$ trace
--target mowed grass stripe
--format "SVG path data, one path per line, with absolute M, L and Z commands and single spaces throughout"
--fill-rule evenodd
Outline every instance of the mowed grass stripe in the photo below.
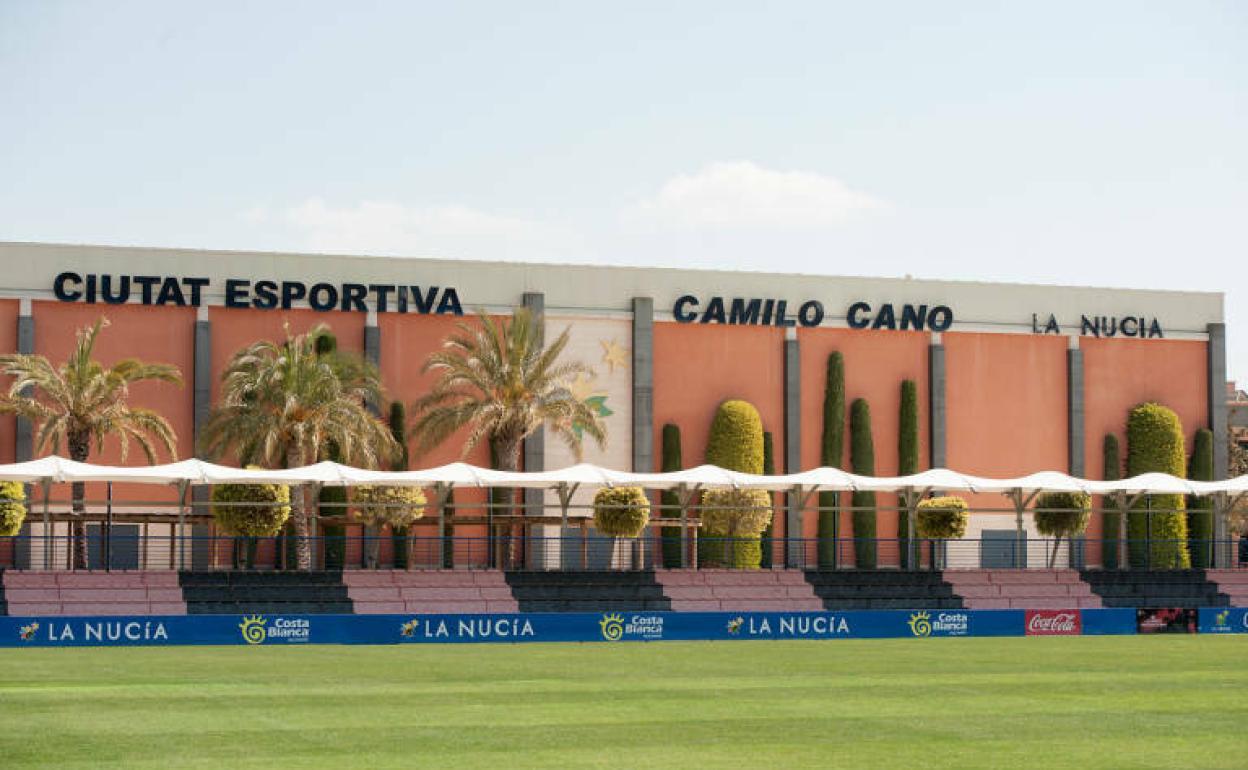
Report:
M 5 767 L 412 767 L 699 767 L 748 761 L 815 767 L 1000 767 L 1243 767 L 1248 676 L 1240 664 L 1245 640 L 1231 637 L 1082 638 L 396 647 L 122 648 L 8 651 L 0 659 L 0 756 Z

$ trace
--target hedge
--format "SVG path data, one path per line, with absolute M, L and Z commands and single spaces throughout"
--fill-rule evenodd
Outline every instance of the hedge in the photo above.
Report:
M 772 520 L 771 496 L 766 490 L 748 489 L 717 489 L 702 493 L 702 509 L 700 513 L 702 532 L 699 540 L 700 562 L 708 566 L 721 566 L 748 569 L 757 569 L 761 562 L 760 534 Z
M 1180 495 L 1149 495 L 1132 506 L 1128 514 L 1128 557 L 1132 568 L 1172 569 L 1190 567 L 1186 546 L 1187 528 L 1184 497 Z M 1183 430 L 1178 417 L 1171 409 L 1155 403 L 1144 403 L 1132 409 L 1127 422 L 1128 457 L 1127 470 L 1129 477 L 1149 472 L 1160 472 L 1184 478 L 1186 470 Z
M 671 423 L 663 425 L 661 437 L 661 472 L 671 472 L 683 469 L 680 428 L 676 425 Z M 660 529 L 663 563 L 666 568 L 679 568 L 681 564 L 681 532 L 679 526 L 665 526 Z M 660 495 L 661 506 L 659 516 L 665 518 L 679 518 L 679 499 L 676 491 L 664 490 Z
M 14 481 L 0 482 L 0 537 L 13 537 L 19 533 L 25 520 L 27 509 L 25 503 L 26 497 L 24 484 Z
M 245 537 L 270 537 L 278 534 L 290 516 L 290 490 L 288 486 L 273 484 L 221 484 L 213 486 L 211 491 L 212 513 L 217 524 L 228 534 Z
M 1120 563 L 1119 543 L 1121 535 L 1122 512 L 1117 509 L 1112 497 L 1104 496 L 1102 502 L 1103 507 L 1102 518 L 1102 564 L 1104 569 L 1117 569 Z M 1122 465 L 1120 455 L 1118 437 L 1112 434 L 1106 434 L 1103 440 L 1103 479 L 1109 481 L 1120 480 Z
M 1089 494 L 1078 492 L 1052 492 L 1039 495 L 1035 502 L 1034 519 L 1037 531 L 1043 535 L 1054 537 L 1053 549 L 1049 559 L 1049 569 L 1054 567 L 1061 538 L 1065 536 L 1070 542 L 1075 535 L 1082 534 L 1087 528 L 1091 513 L 1091 500 Z
M 752 474 L 761 474 L 763 467 L 763 431 L 761 419 L 756 408 L 748 402 L 740 400 L 729 400 L 722 403 L 717 410 L 711 425 L 706 452 L 706 462 L 727 469 Z
M 599 533 L 614 537 L 635 538 L 643 532 L 650 517 L 649 500 L 641 487 L 627 487 L 601 488 L 596 492 L 593 502 L 593 515 L 594 525 Z
M 1209 567 L 1214 533 L 1212 500 L 1208 497 L 1191 496 L 1187 501 L 1187 518 L 1189 534 L 1188 547 L 1191 567 L 1203 569 Z M 1214 480 L 1213 434 L 1211 430 L 1201 428 L 1194 435 L 1193 449 L 1189 467 L 1189 479 L 1201 481 L 1210 481 Z
M 845 424 L 845 396 L 843 355 L 837 350 L 827 356 L 820 462 L 822 466 L 841 468 L 843 460 Z M 838 563 L 839 517 L 839 494 L 832 491 L 825 491 L 818 494 L 817 560 L 820 566 L 835 568 Z
M 921 500 L 916 507 L 916 533 L 922 539 L 951 539 L 964 537 L 967 526 L 967 504 L 964 498 L 954 496 L 945 496 Z
M 902 381 L 899 420 L 898 451 L 898 475 L 903 476 L 917 473 L 919 469 L 919 442 L 918 393 L 915 381 L 907 379 Z M 909 536 L 909 512 L 899 505 L 898 522 L 898 535 L 899 563 L 902 569 L 910 568 Z
M 874 569 L 877 561 L 876 530 L 876 496 L 874 492 L 852 492 L 852 518 L 856 569 Z M 852 403 L 850 411 L 851 449 L 851 470 L 858 475 L 871 476 L 875 474 L 874 454 L 869 403 L 860 398 Z

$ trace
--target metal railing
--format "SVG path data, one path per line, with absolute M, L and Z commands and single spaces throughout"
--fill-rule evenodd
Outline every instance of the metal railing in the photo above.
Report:
M 532 534 L 520 529 L 495 535 L 414 535 L 335 533 L 307 537 L 313 570 L 364 569 L 399 570 L 476 569 L 543 570 L 756 569 L 849 570 L 1068 569 L 1118 569 L 1173 570 L 1203 564 L 1248 568 L 1248 549 L 1239 540 L 1174 540 L 1120 541 L 1118 562 L 1105 564 L 1103 540 L 976 538 L 949 540 L 880 538 L 794 539 L 731 537 L 702 537 L 686 540 L 654 533 L 635 538 L 610 538 L 587 530 L 550 534 Z M 213 533 L 148 535 L 116 525 L 110 536 L 101 529 L 88 529 L 85 535 L 85 565 L 74 560 L 78 538 L 71 534 L 31 535 L 0 539 L 0 570 L 294 570 L 301 539 L 289 534 L 272 537 L 237 537 Z M 1205 552 L 1206 560 L 1191 558 L 1197 550 Z

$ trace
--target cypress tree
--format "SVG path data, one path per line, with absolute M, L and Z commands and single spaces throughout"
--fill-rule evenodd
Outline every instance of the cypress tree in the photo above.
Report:
M 901 395 L 898 446 L 898 476 L 910 475 L 918 472 L 919 452 L 919 428 L 917 384 L 912 380 L 906 379 L 901 382 Z M 898 507 L 898 535 L 899 563 L 902 569 L 910 569 L 909 537 L 909 512 Z
M 1186 545 L 1187 527 L 1184 496 L 1180 495 L 1148 495 L 1128 511 L 1128 555 L 1133 568 L 1180 569 L 1190 567 Z M 1128 448 L 1127 469 L 1130 476 L 1151 472 L 1168 473 L 1177 477 L 1184 477 L 1186 473 L 1183 430 L 1177 414 L 1168 408 L 1155 403 L 1144 403 L 1131 410 L 1127 425 Z
M 840 468 L 843 460 L 845 421 L 845 395 L 843 354 L 835 350 L 827 358 L 820 462 L 822 466 Z M 838 560 L 839 516 L 837 492 L 829 491 L 819 492 L 818 499 L 817 559 L 820 567 L 836 568 Z
M 683 469 L 680 428 L 676 425 L 668 423 L 662 427 L 661 472 L 672 472 Z M 679 568 L 681 564 L 681 532 L 678 526 L 661 527 L 662 550 L 664 566 L 668 568 Z M 666 518 L 679 518 L 679 501 L 676 491 L 665 490 L 660 493 L 661 508 L 660 516 Z
M 345 565 L 346 548 L 345 527 L 343 523 L 327 523 L 320 526 L 324 547 L 324 557 L 323 568 L 328 569 L 342 569 Z M 322 486 L 318 496 L 318 516 L 346 517 L 347 513 L 347 490 L 345 486 Z M 322 459 L 341 463 L 341 450 L 335 443 L 330 442 L 323 453 Z
M 772 567 L 774 517 L 764 529 L 761 536 L 761 546 L 762 550 L 761 567 L 768 568 Z M 771 432 L 764 430 L 763 439 L 763 475 L 775 475 L 773 436 Z M 775 504 L 775 493 L 769 493 L 773 508 Z
M 409 466 L 409 453 L 406 438 L 406 412 L 405 405 L 400 401 L 395 401 L 390 404 L 388 415 L 388 426 L 392 435 L 401 448 L 399 454 L 391 460 L 391 471 L 406 471 Z M 401 569 L 407 567 L 407 527 L 391 527 L 391 536 L 394 567 Z
M 851 497 L 854 510 L 852 515 L 856 566 L 860 569 L 873 569 L 876 565 L 876 497 L 874 492 L 854 492 Z M 859 475 L 874 476 L 875 464 L 869 405 L 865 399 L 858 398 L 852 403 L 850 411 L 851 451 L 852 472 Z
M 1209 497 L 1191 496 L 1187 502 L 1187 513 L 1189 537 L 1188 543 L 1191 567 L 1202 569 L 1210 567 L 1211 543 L 1213 536 L 1213 519 L 1212 502 Z M 1213 445 L 1213 435 L 1211 430 L 1202 428 L 1195 433 L 1188 478 L 1200 481 L 1212 481 L 1214 476 Z
M 1116 569 L 1120 563 L 1119 546 L 1122 514 L 1109 496 L 1102 499 L 1102 561 L 1104 569 Z M 1107 481 L 1120 480 L 1122 467 L 1118 439 L 1114 434 L 1106 434 L 1103 440 L 1103 458 L 1104 464 L 1103 479 Z

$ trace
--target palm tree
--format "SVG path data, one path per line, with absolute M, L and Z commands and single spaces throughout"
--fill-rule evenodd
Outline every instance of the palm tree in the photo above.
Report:
M 0 412 L 13 413 L 38 426 L 35 444 L 36 451 L 42 451 L 50 445 L 53 452 L 58 452 L 64 442 L 72 460 L 87 461 L 93 444 L 97 452 L 103 450 L 106 439 L 116 437 L 120 442 L 122 463 L 128 458 L 131 440 L 137 443 L 149 463 L 155 463 L 157 443 L 176 460 L 176 435 L 167 421 L 153 410 L 128 405 L 131 384 L 150 380 L 181 384 L 181 375 L 177 367 L 166 364 L 151 364 L 130 357 L 108 368 L 93 358 L 94 346 L 99 333 L 109 322 L 101 317 L 91 327 L 78 330 L 76 347 L 67 361 L 57 369 L 44 356 L 35 354 L 0 354 L 0 372 L 14 378 L 6 395 L 0 396 Z M 76 517 L 72 524 L 73 568 L 85 567 L 87 559 L 84 521 L 85 484 L 76 481 L 72 486 L 73 511 Z
M 483 440 L 487 442 L 499 470 L 518 470 L 522 440 L 545 424 L 580 457 L 583 433 L 591 436 L 601 448 L 606 441 L 606 427 L 598 413 L 572 393 L 567 385 L 574 376 L 594 374 L 583 362 L 558 362 L 570 338 L 566 328 L 551 345 L 543 347 L 541 329 L 527 308 L 516 308 L 509 323 L 498 321 L 478 310 L 479 325 L 459 324 L 440 350 L 429 355 L 422 370 L 440 374 L 430 393 L 415 402 L 414 411 L 418 414 L 413 430 L 417 453 L 425 453 L 465 426 L 470 430 L 461 452 L 465 457 Z
M 479 327 L 460 322 L 441 350 L 430 354 L 421 371 L 441 374 L 430 393 L 415 402 L 414 408 L 418 415 L 414 428 L 418 454 L 428 451 L 465 426 L 471 428 L 461 452 L 465 457 L 484 439 L 496 453 L 500 470 L 518 470 L 521 441 L 546 423 L 552 431 L 580 457 L 583 433 L 592 437 L 601 448 L 606 442 L 606 428 L 597 412 L 573 395 L 567 384 L 575 375 L 593 375 L 593 370 L 580 362 L 558 362 L 568 342 L 570 329 L 565 329 L 552 344 L 543 348 L 540 328 L 527 308 L 516 308 L 510 323 L 497 321 L 483 311 L 478 311 Z
M 303 335 L 292 337 L 287 329 L 285 342 L 259 341 L 237 352 L 222 376 L 222 403 L 210 416 L 201 435 L 202 450 L 213 458 L 233 451 L 242 463 L 252 462 L 272 466 L 296 467 L 315 462 L 334 446 L 341 461 L 370 468 L 399 451 L 390 431 L 366 408 L 368 403 L 381 403 L 382 390 L 378 368 L 361 358 L 337 351 L 323 341 L 332 333 L 321 323 Z M 315 498 L 311 484 L 303 489 L 302 501 L 292 499 L 297 564 L 300 569 L 311 569 L 310 516 Z

